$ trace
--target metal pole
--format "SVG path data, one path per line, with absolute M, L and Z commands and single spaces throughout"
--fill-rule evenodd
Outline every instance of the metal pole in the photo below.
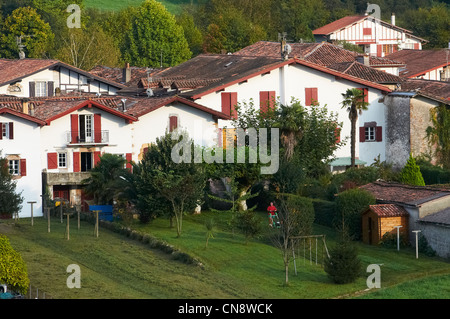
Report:
M 420 230 L 415 230 L 411 232 L 417 233 L 416 234 L 416 259 L 418 259 L 418 233 L 422 231 Z
M 397 249 L 399 252 L 400 248 L 400 239 L 399 232 L 399 228 L 404 227 L 402 226 L 395 226 L 393 227 L 397 228 Z

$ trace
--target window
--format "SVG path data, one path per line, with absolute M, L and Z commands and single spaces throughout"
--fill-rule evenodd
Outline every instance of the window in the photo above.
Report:
M 67 166 L 67 153 L 58 153 L 58 167 L 61 168 L 66 168 Z
M 365 127 L 365 141 L 375 141 L 375 127 Z
M 370 28 L 363 28 L 363 34 L 364 36 L 368 36 L 372 35 L 372 29 Z
M 35 82 L 35 96 L 38 97 L 43 97 L 47 96 L 47 83 L 42 81 L 37 81 L 39 82 Z
M 3 122 L 1 123 L 0 124 L 0 140 L 3 139 L 13 139 L 14 126 L 13 122 Z
M 20 161 L 18 160 L 9 160 L 9 172 L 11 175 L 15 175 L 18 176 L 20 172 L 19 165 Z
M 376 122 L 366 122 L 364 126 L 360 128 L 359 134 L 360 136 L 360 142 L 381 142 L 382 140 L 382 127 L 380 126 L 376 126 Z
M 260 111 L 262 114 L 266 113 L 269 109 L 273 109 L 275 105 L 276 101 L 275 100 L 275 91 L 260 91 Z

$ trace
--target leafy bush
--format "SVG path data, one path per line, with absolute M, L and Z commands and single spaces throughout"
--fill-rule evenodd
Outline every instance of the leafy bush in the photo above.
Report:
M 432 246 L 429 246 L 428 242 L 425 236 L 421 233 L 419 233 L 418 244 L 418 251 L 421 253 L 425 254 L 426 256 L 433 257 L 437 254 L 436 253 L 433 248 L 430 247 Z
M 380 245 L 387 248 L 397 248 L 397 234 L 392 232 L 386 232 L 382 237 L 381 242 L 380 240 Z M 404 234 L 400 234 L 400 245 L 401 247 L 406 246 L 408 246 L 408 238 Z
M 314 199 L 312 202 L 314 208 L 315 218 L 315 223 L 325 226 L 329 227 L 333 227 L 333 221 L 335 221 L 336 220 L 337 208 L 336 202 L 317 199 Z
M 362 235 L 361 224 L 361 215 L 369 206 L 376 203 L 376 198 L 370 193 L 363 189 L 355 188 L 343 192 L 338 195 L 336 199 L 337 210 L 338 212 L 335 222 L 336 225 L 345 225 L 348 229 L 350 236 L 357 240 L 361 239 Z
M 8 238 L 4 235 L 0 235 L 0 283 L 5 283 L 17 292 L 24 294 L 26 293 L 29 286 L 29 280 L 27 272 L 25 263 L 20 254 L 13 249 L 10 243 Z
M 250 238 L 254 238 L 260 234 L 262 229 L 261 226 L 261 220 L 257 217 L 255 212 L 250 210 L 245 211 L 240 211 L 236 213 L 236 217 L 235 221 L 236 225 L 236 228 L 240 230 L 242 234 L 244 234 L 247 243 Z
M 416 162 L 419 167 L 426 185 L 439 184 L 446 184 L 450 183 L 450 171 L 438 166 L 432 164 L 428 161 L 423 159 L 418 159 Z

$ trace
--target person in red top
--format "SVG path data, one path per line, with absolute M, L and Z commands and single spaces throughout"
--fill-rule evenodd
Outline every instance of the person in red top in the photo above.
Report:
M 273 227 L 273 220 L 276 214 L 277 210 L 277 209 L 273 204 L 273 202 L 271 202 L 269 207 L 267 209 L 269 216 L 269 226 L 272 227 Z

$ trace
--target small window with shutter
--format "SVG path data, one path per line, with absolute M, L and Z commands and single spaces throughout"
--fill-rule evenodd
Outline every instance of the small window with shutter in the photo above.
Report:
M 178 116 L 176 115 L 172 115 L 170 116 L 169 117 L 169 132 L 172 132 L 178 128 Z
M 364 123 L 366 124 L 362 127 L 360 127 L 360 142 L 382 142 L 382 127 L 376 125 L 376 122 L 375 122 Z
M 0 124 L 0 140 L 3 139 L 10 139 L 10 140 L 14 139 L 14 123 L 12 122 L 3 122 L 1 123 Z

